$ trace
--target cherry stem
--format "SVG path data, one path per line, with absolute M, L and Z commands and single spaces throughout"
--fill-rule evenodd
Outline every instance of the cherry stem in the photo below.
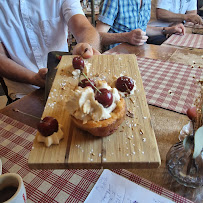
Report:
M 82 55 L 81 53 L 82 58 L 84 53 L 85 54 L 88 50 L 88 47 L 87 49 L 86 47 L 84 51 Z
M 89 79 L 83 72 L 81 72 L 85 78 L 89 81 L 92 86 L 101 94 L 101 92 L 98 88 L 97 89 L 95 85 L 94 87 L 94 85 Z
M 195 132 L 195 122 L 193 118 L 192 121 L 193 132 L 192 133 L 194 138 Z
M 86 47 L 83 54 L 87 52 L 88 51 L 88 47 L 87 49 Z
M 125 84 L 127 91 L 126 91 L 129 95 L 130 93 L 130 91 L 127 85 Z
M 41 118 L 34 116 L 30 114 L 28 114 L 19 110 L 20 109 L 15 108 L 11 110 L 14 110 L 12 111 L 18 112 L 27 116 L 34 117 L 32 118 L 39 119 L 40 121 Z

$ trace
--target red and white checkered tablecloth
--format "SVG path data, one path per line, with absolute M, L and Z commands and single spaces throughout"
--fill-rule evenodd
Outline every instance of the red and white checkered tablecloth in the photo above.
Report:
M 146 58 L 137 57 L 138 64 L 142 78 L 148 104 L 150 104 L 177 112 L 185 114 L 188 108 L 192 106 L 196 97 L 198 96 L 199 92 L 199 86 L 197 81 L 203 76 L 203 67 L 197 66 L 191 66 L 169 62 L 165 62 L 158 60 Z
M 183 47 L 187 47 L 198 48 L 203 49 L 203 35 L 195 34 L 191 34 L 185 33 L 185 34 L 181 36 L 182 35 L 178 35 L 174 34 L 169 37 L 164 43 L 165 44 L 173 45 Z
M 39 170 L 30 170 L 27 163 L 30 150 L 31 150 L 34 137 L 36 133 L 36 130 L 28 126 L 10 118 L 0 113 L 0 155 L 3 165 L 3 173 L 18 173 L 23 179 L 27 193 L 28 203 L 35 202 L 41 202 L 46 203 L 55 202 L 64 203 L 62 202 L 71 203 L 84 202 L 102 172 L 102 170 Z M 178 203 L 192 203 L 189 200 L 163 188 L 124 169 L 121 169 L 112 171 L 146 188 Z

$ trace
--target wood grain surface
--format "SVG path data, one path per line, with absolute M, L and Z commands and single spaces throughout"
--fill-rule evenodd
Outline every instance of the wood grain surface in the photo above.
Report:
M 75 127 L 66 108 L 66 103 L 69 98 L 71 91 L 74 87 L 69 83 L 72 77 L 70 73 L 72 66 L 72 58 L 75 56 L 64 56 L 59 64 L 57 73 L 43 113 L 42 118 L 46 116 L 52 116 L 56 118 L 60 124 L 62 124 L 64 131 L 64 139 L 57 145 L 53 145 L 48 148 L 42 143 L 38 143 L 35 138 L 33 145 L 33 148 L 30 154 L 28 162 L 29 166 L 34 169 L 71 168 L 110 168 L 147 168 L 158 167 L 161 162 L 154 131 L 151 125 L 151 120 L 144 90 L 135 55 L 128 54 L 126 55 L 105 55 L 95 56 L 87 60 L 91 65 L 89 76 L 103 78 L 110 84 L 112 83 L 115 76 L 117 77 L 121 74 L 127 75 L 133 78 L 136 82 L 136 86 L 137 88 L 134 95 L 130 99 L 126 97 L 127 109 L 134 114 L 134 118 L 126 116 L 125 120 L 118 130 L 113 134 L 107 137 L 102 138 L 95 137 L 86 132 L 80 130 Z

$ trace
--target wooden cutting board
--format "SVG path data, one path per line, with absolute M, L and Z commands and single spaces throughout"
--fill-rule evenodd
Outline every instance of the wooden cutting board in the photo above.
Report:
M 132 77 L 136 82 L 136 86 L 137 88 L 134 95 L 129 98 L 126 98 L 127 110 L 135 116 L 133 117 L 126 116 L 125 120 L 115 133 L 107 137 L 95 137 L 86 132 L 80 130 L 75 127 L 66 108 L 66 103 L 69 98 L 71 86 L 69 83 L 72 77 L 69 71 L 72 67 L 72 60 L 74 56 L 63 56 L 57 68 L 57 72 L 43 113 L 42 118 L 46 116 L 54 116 L 63 127 L 64 131 L 64 139 L 60 141 L 59 145 L 54 145 L 47 147 L 42 143 L 38 143 L 35 138 L 28 162 L 29 167 L 33 169 L 82 169 L 105 168 L 113 169 L 124 168 L 128 169 L 133 168 L 153 168 L 158 167 L 161 163 L 160 156 L 154 132 L 152 126 L 148 107 L 144 90 L 135 55 L 128 54 L 126 55 L 99 55 L 86 60 L 91 66 L 88 75 L 90 77 L 99 77 L 104 79 L 110 83 L 122 74 Z

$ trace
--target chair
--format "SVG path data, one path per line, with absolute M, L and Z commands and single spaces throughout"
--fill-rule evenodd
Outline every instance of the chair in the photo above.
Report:
M 95 25 L 95 8 L 94 3 L 95 5 L 94 0 L 91 0 L 91 13 L 92 23 L 94 27 Z
M 91 22 L 94 27 L 96 25 L 95 18 L 95 1 L 93 0 L 86 1 L 88 0 L 86 0 L 85 6 L 83 6 L 83 8 L 85 11 L 85 13 L 86 17 L 90 17 L 91 18 Z M 91 4 L 91 12 L 87 12 L 86 10 L 88 3 L 89 1 Z M 79 1 L 82 2 L 84 1 Z
M 0 75 L 0 82 L 2 86 L 4 92 L 7 97 L 8 101 L 7 104 L 9 104 L 13 102 L 13 100 L 9 97 L 8 92 L 7 86 L 6 85 L 2 77 Z

